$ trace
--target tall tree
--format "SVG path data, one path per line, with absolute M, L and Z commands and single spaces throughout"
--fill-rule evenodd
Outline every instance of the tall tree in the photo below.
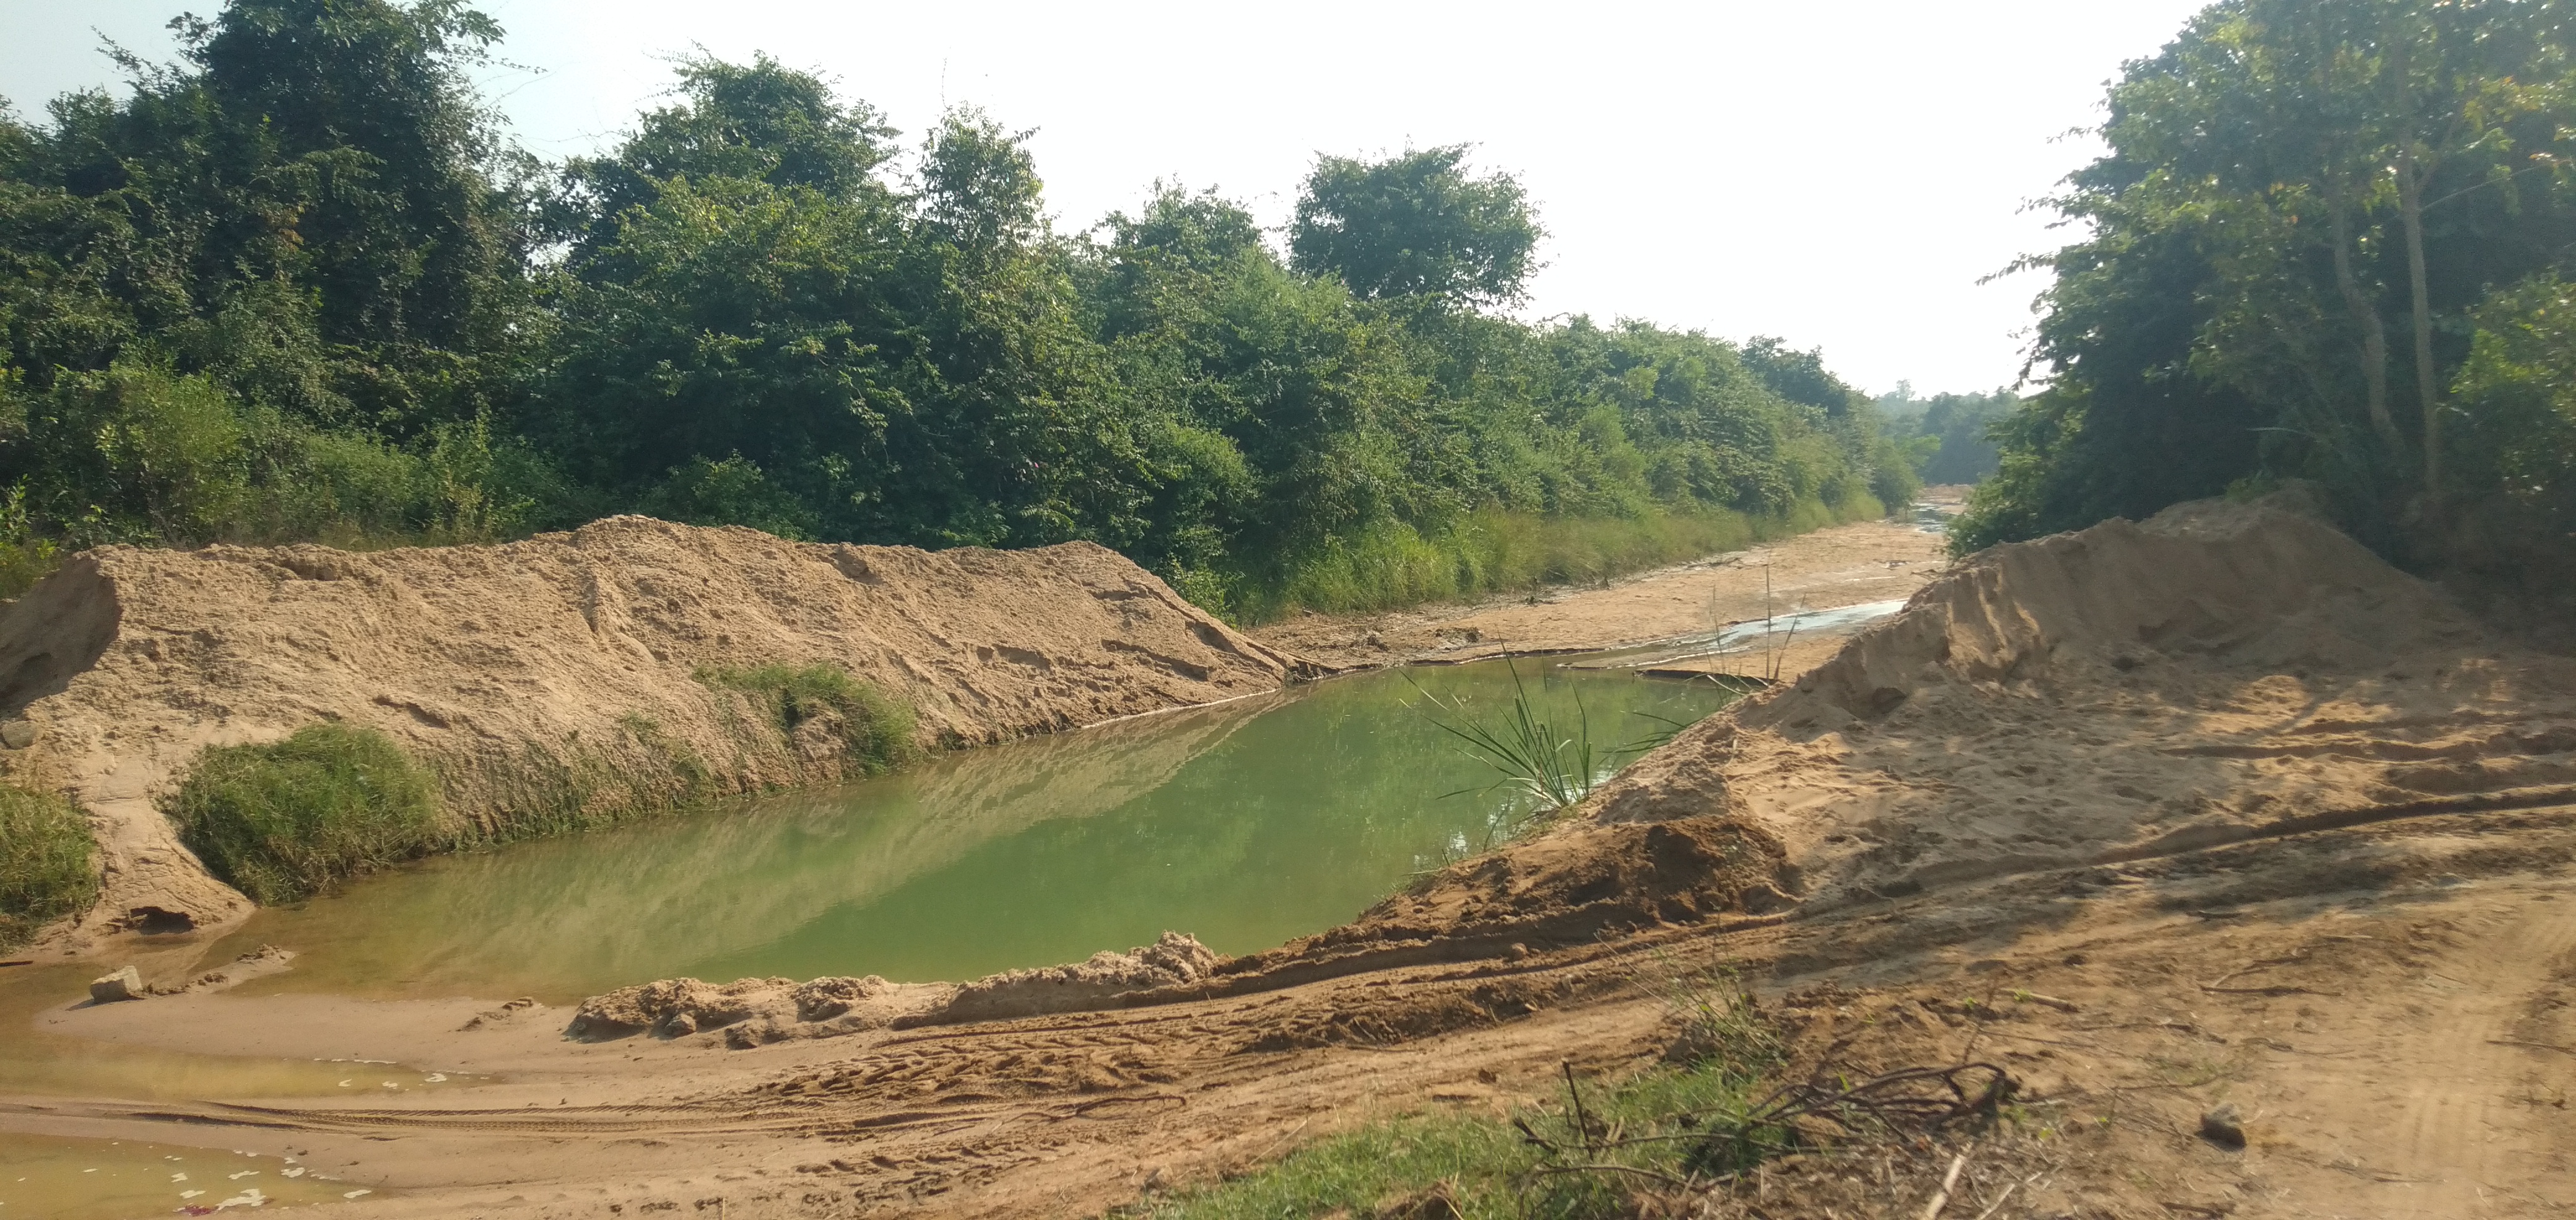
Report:
M 820 76 L 787 68 L 764 53 L 745 66 L 702 55 L 678 63 L 677 103 L 650 111 L 612 156 L 570 159 L 564 167 L 565 197 L 558 201 L 553 218 L 558 237 L 596 245 L 629 209 L 650 204 L 668 180 L 726 178 L 811 189 L 827 199 L 848 203 L 885 189 L 876 174 L 892 154 L 895 131 L 866 103 L 841 101 Z
M 1364 298 L 1423 296 L 1477 304 L 1511 303 L 1522 299 L 1538 240 L 1544 236 L 1520 182 L 1507 173 L 1471 176 L 1464 168 L 1469 146 L 1459 145 L 1412 151 L 1377 163 L 1335 156 L 1322 156 L 1304 184 L 1289 237 L 1295 267 L 1308 273 L 1335 275 Z

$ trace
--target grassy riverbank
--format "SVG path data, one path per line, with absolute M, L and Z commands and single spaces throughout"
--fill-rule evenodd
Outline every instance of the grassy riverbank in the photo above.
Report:
M 75 914 L 88 906 L 98 890 L 91 833 L 78 808 L 58 794 L 0 785 L 0 953 L 18 947 L 47 922 Z

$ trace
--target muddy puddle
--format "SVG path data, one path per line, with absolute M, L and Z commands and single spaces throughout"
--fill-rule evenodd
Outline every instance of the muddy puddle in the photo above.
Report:
M 1502 662 L 1347 677 L 1284 693 L 955 754 L 895 775 L 832 791 L 774 797 L 597 832 L 430 860 L 365 879 L 334 896 L 260 913 L 237 932 L 202 946 L 198 970 L 267 943 L 298 953 L 291 970 L 242 985 L 235 994 L 326 993 L 374 998 L 533 997 L 555 1004 L 655 977 L 878 975 L 900 981 L 957 980 L 1149 942 L 1166 928 L 1194 933 L 1223 953 L 1252 951 L 1343 922 L 1424 870 L 1478 850 L 1528 809 L 1418 709 L 1426 692 L 1498 720 L 1511 706 L 1515 680 Z M 39 1037 L 0 1039 L 0 1092 L 207 1097 L 342 1093 L 340 1065 L 181 1055 L 65 1042 L 41 1035 L 44 1014 L 80 993 L 70 967 L 30 967 L 0 972 L 0 1018 Z M 1549 718 L 1568 726 L 1587 715 L 1595 742 L 1636 740 L 1713 712 L 1733 696 L 1714 686 L 1523 662 L 1520 683 Z M 423 1074 L 384 1067 L 378 1075 L 420 1088 Z
M 11 1134 L 0 1138 L 0 1218 L 15 1220 L 111 1220 L 150 1215 L 210 1215 L 367 1198 L 378 1193 L 295 1158 L 128 1141 Z

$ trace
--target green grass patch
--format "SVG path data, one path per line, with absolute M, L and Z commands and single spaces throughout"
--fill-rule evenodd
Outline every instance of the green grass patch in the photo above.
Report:
M 1768 1092 L 1764 1077 L 1779 1064 L 1778 1041 L 1731 978 L 1720 975 L 1688 978 L 1668 986 L 1668 997 L 1684 1020 L 1685 1064 L 1654 1066 L 1616 1081 L 1585 1081 L 1568 1074 L 1549 1100 L 1505 1118 L 1450 1114 L 1403 1116 L 1324 1138 L 1246 1176 L 1129 1209 L 1140 1220 L 1280 1220 L 1294 1217 L 1447 1215 L 1447 1210 L 1422 1205 L 1436 1191 L 1465 1218 L 1577 1220 L 1634 1216 L 1640 1190 L 1733 1172 L 1789 1148 L 1794 1132 L 1762 1122 L 1756 1110 Z
M 1754 1101 L 1755 1078 L 1713 1060 L 1687 1068 L 1657 1067 L 1610 1085 L 1579 1081 L 1558 1087 L 1552 1100 L 1506 1119 L 1464 1115 L 1414 1115 L 1378 1122 L 1318 1141 L 1255 1173 L 1130 1212 L 1156 1220 L 1265 1220 L 1345 1214 L 1355 1217 L 1447 1214 L 1406 1204 L 1441 1190 L 1469 1220 L 1544 1217 L 1578 1220 L 1632 1216 L 1636 1188 L 1731 1169 L 1781 1149 L 1786 1133 L 1757 1133 L 1749 1143 L 1723 1120 Z
M 818 664 L 800 668 L 781 664 L 744 669 L 708 668 L 696 674 L 707 685 L 743 691 L 758 698 L 778 729 L 794 740 L 808 724 L 819 724 L 842 740 L 847 768 L 862 774 L 878 774 L 919 756 L 914 736 L 918 718 L 909 705 L 831 664 Z
M 85 817 L 71 801 L 59 795 L 0 785 L 0 952 L 25 944 L 44 924 L 84 911 L 97 896 L 99 880 L 93 864 L 94 841 Z
M 327 721 L 307 727 L 276 743 L 207 748 L 163 807 L 185 842 L 216 875 L 262 904 L 293 902 L 379 867 L 423 855 L 444 845 L 435 778 L 380 731 Z

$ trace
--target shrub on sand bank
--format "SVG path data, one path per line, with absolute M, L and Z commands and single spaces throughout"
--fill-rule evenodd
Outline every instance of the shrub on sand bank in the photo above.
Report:
M 263 905 L 296 901 L 378 867 L 417 857 L 435 849 L 443 839 L 434 777 L 379 731 L 327 721 L 306 727 L 278 743 L 206 748 L 164 808 L 183 840 L 215 874 Z
M 779 664 L 747 669 L 704 669 L 697 676 L 708 685 L 744 691 L 761 698 L 774 724 L 792 741 L 806 724 L 819 723 L 841 738 L 849 768 L 861 774 L 878 774 L 910 760 L 919 753 L 913 737 L 917 721 L 913 708 L 830 663 L 800 668 Z
M 85 909 L 96 897 L 99 881 L 93 865 L 94 843 L 85 818 L 74 804 L 60 795 L 0 785 L 0 952 L 27 942 L 42 925 Z

